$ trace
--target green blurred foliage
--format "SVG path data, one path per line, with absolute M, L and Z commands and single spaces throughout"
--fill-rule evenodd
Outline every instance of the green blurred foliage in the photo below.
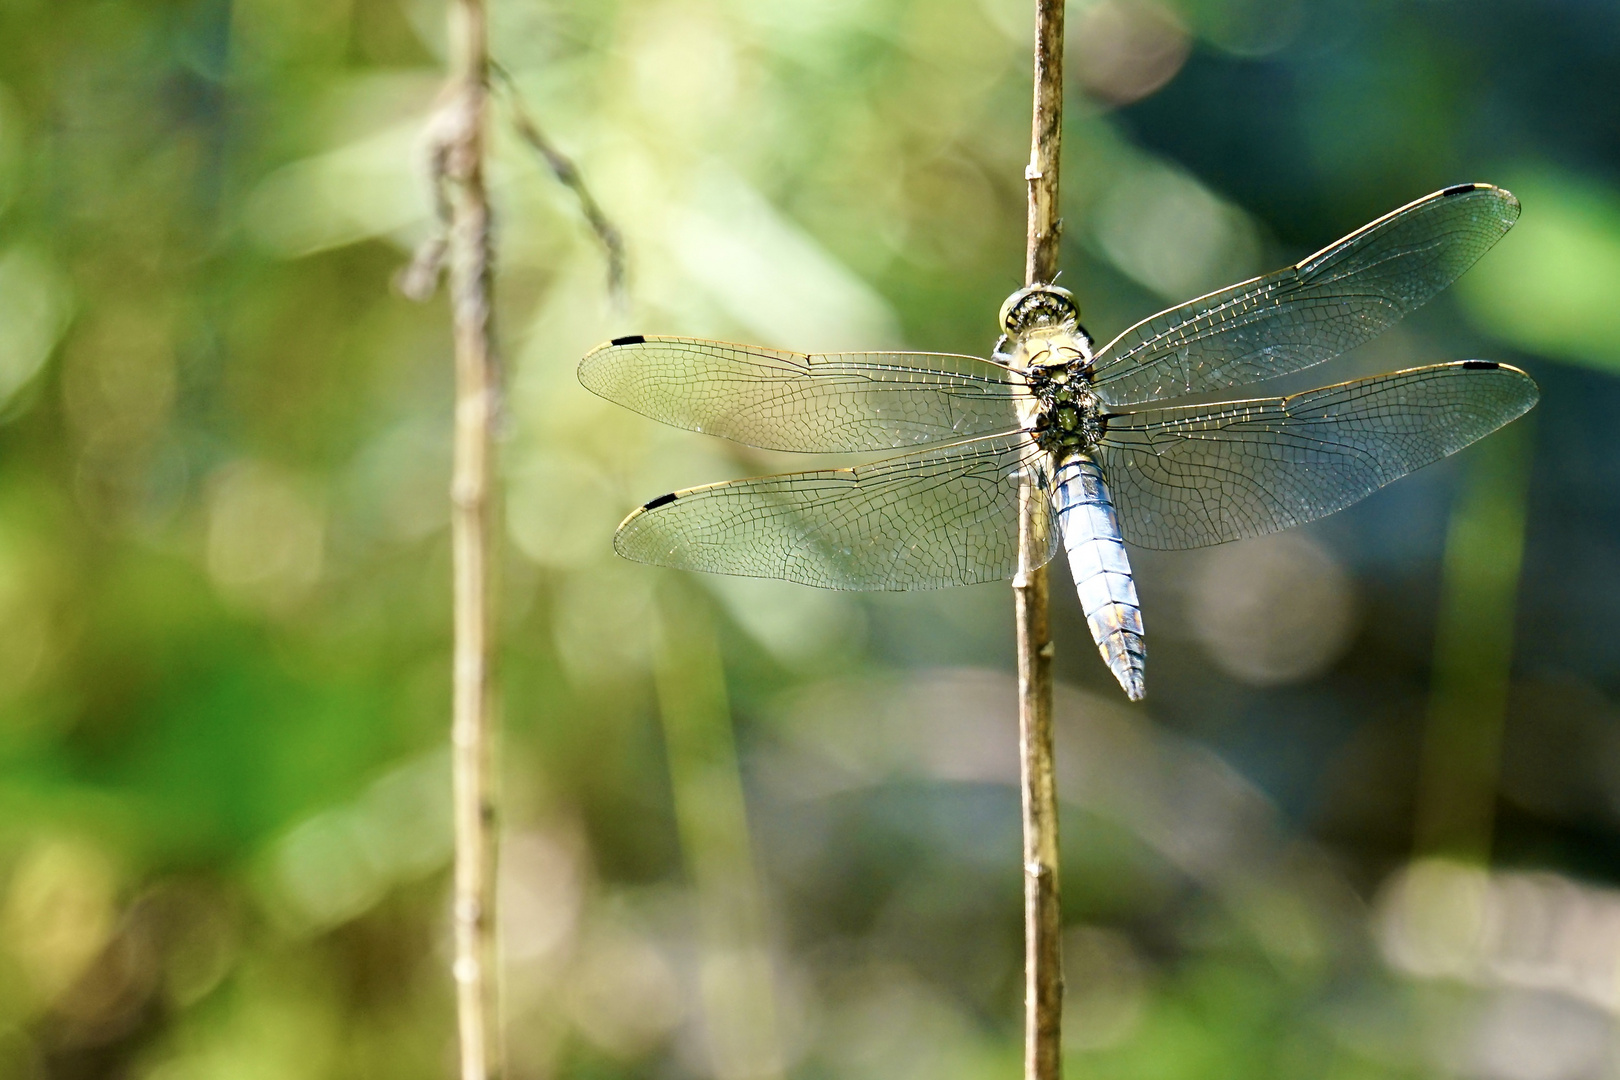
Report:
M 1613 300 L 1620 292 L 1620 200 L 1611 188 L 1579 176 L 1544 166 L 1517 170 L 1518 174 L 1505 179 L 1527 204 L 1537 207 L 1536 219 L 1505 250 L 1513 257 L 1494 261 L 1467 281 L 1461 297 L 1481 327 L 1524 350 L 1610 371 L 1620 365 L 1620 307 Z

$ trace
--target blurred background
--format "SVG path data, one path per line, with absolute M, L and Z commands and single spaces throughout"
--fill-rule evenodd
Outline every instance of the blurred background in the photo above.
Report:
M 1620 435 L 1620 7 L 1600 0 L 1078 0 L 1069 5 L 1063 276 L 1100 341 L 1169 303 L 1300 258 L 1377 216 L 1447 184 L 1488 179 L 1521 196 L 1523 222 L 1448 294 L 1373 343 L 1282 388 L 1478 356 L 1525 366 L 1544 388 L 1540 408 L 1502 433 L 1311 528 L 1198 553 L 1134 553 L 1152 651 L 1145 706 L 1127 706 L 1090 645 L 1063 566 L 1054 567 L 1071 1078 L 1448 1076 L 1556 1080 L 1620 1075 Z M 452 1075 L 453 1019 L 447 967 L 450 340 L 443 301 L 407 303 L 389 282 L 432 228 L 421 133 L 441 82 L 444 11 L 430 0 L 3 0 L 0 15 L 0 1077 L 279 1080 Z M 613 305 L 604 256 L 573 198 L 498 118 L 499 322 L 507 364 L 503 944 L 512 1077 L 920 1080 L 1017 1076 L 1020 1054 L 1020 884 L 1010 597 L 1006 586 L 869 596 L 662 572 L 616 560 L 608 541 L 627 509 L 673 488 L 805 464 L 668 429 L 589 396 L 573 377 L 579 356 L 615 333 L 685 333 L 814 350 L 898 346 L 986 355 L 1000 301 L 1022 282 L 1031 0 L 494 0 L 495 46 L 534 121 L 574 159 L 629 249 L 628 301 Z

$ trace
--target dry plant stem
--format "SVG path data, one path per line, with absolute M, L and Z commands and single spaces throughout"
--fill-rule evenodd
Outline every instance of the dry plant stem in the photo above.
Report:
M 1061 938 L 1062 929 L 1058 868 L 1058 824 L 1052 724 L 1052 648 L 1048 622 L 1048 579 L 1044 569 L 1023 573 L 1014 583 L 1018 631 L 1025 935 L 1025 1080 L 1055 1080 L 1060 1076 L 1062 995 Z M 1025 512 L 1020 541 L 1028 544 L 1033 514 Z M 1045 497 L 1026 486 L 1024 500 Z
M 451 86 L 444 122 L 444 167 L 450 214 L 448 249 L 456 376 L 454 456 L 451 498 L 454 588 L 453 768 L 455 848 L 454 895 L 455 979 L 457 990 L 462 1080 L 491 1080 L 502 1075 L 495 965 L 497 819 L 491 772 L 495 714 L 492 597 L 492 527 L 495 521 L 492 430 L 497 410 L 498 383 L 492 324 L 492 225 L 484 172 L 488 56 L 486 16 L 482 0 L 453 0 L 450 6 Z
M 1052 724 L 1052 645 L 1049 632 L 1047 575 L 1044 568 L 1029 568 L 1045 551 L 1037 551 L 1034 534 L 1040 496 L 1026 481 L 1021 493 L 1020 553 L 1022 570 L 1014 582 L 1017 630 L 1025 904 L 1025 1080 L 1057 1080 L 1061 1072 L 1061 1018 L 1063 993 L 1058 849 L 1058 824 Z M 1034 56 L 1034 89 L 1031 160 L 1026 172 L 1029 211 L 1027 237 L 1026 283 L 1051 282 L 1057 273 L 1061 221 L 1058 215 L 1062 104 L 1062 60 L 1064 0 L 1038 0 Z
M 1061 144 L 1063 105 L 1062 56 L 1064 32 L 1064 0 L 1038 0 L 1034 65 L 1034 91 L 1031 162 L 1026 169 L 1029 208 L 1026 262 L 1026 284 L 1050 283 L 1057 274 L 1061 228 L 1059 213 L 1059 164 Z

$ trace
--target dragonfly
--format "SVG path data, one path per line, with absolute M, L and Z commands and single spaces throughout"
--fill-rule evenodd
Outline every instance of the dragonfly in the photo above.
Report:
M 1015 292 L 1001 308 L 1002 336 L 990 358 L 919 352 L 803 353 L 696 339 L 636 335 L 616 338 L 583 357 L 577 374 L 586 389 L 661 422 L 766 449 L 810 453 L 907 452 L 865 464 L 725 482 L 663 494 L 633 511 L 616 530 L 614 549 L 627 559 L 681 569 L 770 578 L 844 591 L 927 589 L 1012 578 L 1066 552 L 1084 616 L 1102 658 L 1130 700 L 1145 695 L 1145 630 L 1127 548 L 1188 549 L 1260 536 L 1324 517 L 1500 428 L 1534 407 L 1540 391 L 1524 370 L 1474 359 L 1423 366 L 1283 396 L 1188 404 L 1173 401 L 1282 376 L 1328 361 L 1376 336 L 1456 280 L 1514 225 L 1521 208 L 1513 194 L 1489 183 L 1453 185 L 1395 210 L 1292 266 L 1204 295 L 1145 319 L 1096 349 L 1069 291 L 1041 282 Z

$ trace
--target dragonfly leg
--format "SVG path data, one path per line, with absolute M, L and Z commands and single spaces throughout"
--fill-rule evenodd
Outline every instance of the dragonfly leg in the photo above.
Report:
M 1117 518 L 1102 470 L 1096 462 L 1084 454 L 1073 454 L 1063 460 L 1057 476 L 1056 503 L 1072 573 L 1090 630 L 1104 660 L 1130 699 L 1139 701 L 1144 695 L 1145 646 L 1140 606 Z

